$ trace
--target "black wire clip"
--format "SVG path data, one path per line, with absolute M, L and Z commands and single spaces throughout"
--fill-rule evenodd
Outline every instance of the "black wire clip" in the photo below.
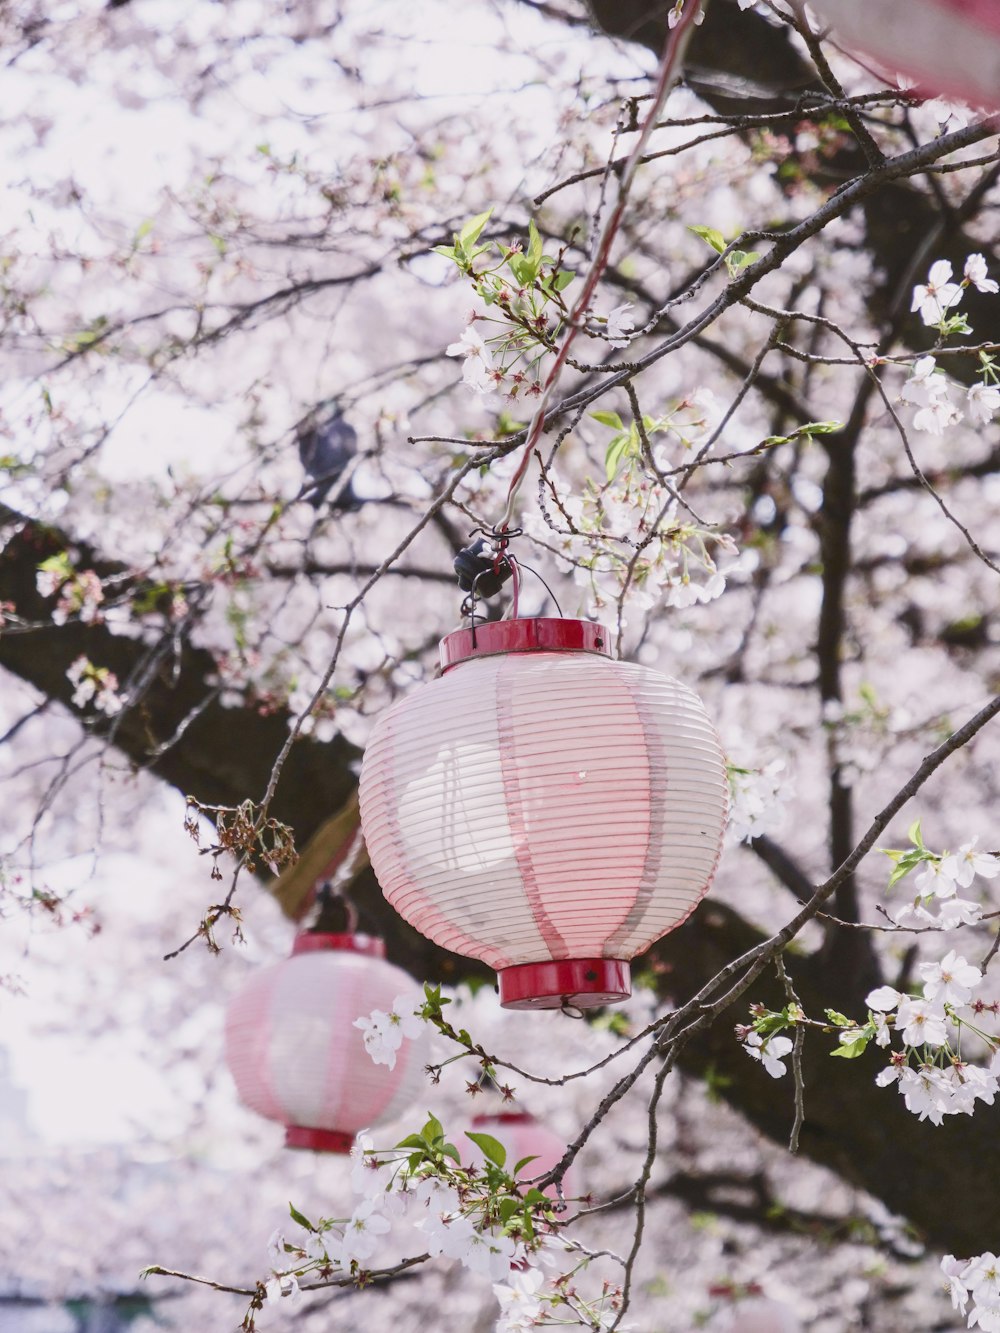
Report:
M 481 534 L 455 557 L 454 566 L 460 589 L 469 594 L 462 603 L 461 613 L 475 618 L 475 602 L 480 598 L 490 598 L 500 592 L 504 585 L 514 574 L 513 558 L 507 557 L 507 548 L 511 539 L 522 534 L 522 529 L 507 529 L 502 532 L 474 529 Z

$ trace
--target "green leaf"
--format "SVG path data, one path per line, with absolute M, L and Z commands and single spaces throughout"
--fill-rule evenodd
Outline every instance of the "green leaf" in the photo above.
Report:
M 907 836 L 913 845 L 920 848 L 924 847 L 921 828 L 921 820 L 919 817 L 908 829 Z
M 450 1142 L 444 1144 L 441 1150 L 442 1154 L 454 1160 L 456 1164 L 461 1165 L 461 1158 L 456 1146 Z
M 486 1158 L 502 1169 L 506 1162 L 506 1149 L 497 1139 L 488 1134 L 478 1132 L 466 1131 L 466 1136 L 480 1148 Z
M 477 215 L 464 224 L 456 238 L 460 247 L 466 249 L 477 242 L 481 233 L 492 215 L 493 209 L 492 207 Z
M 689 226 L 687 229 L 702 239 L 714 250 L 718 253 L 724 252 L 726 248 L 726 241 L 720 232 L 713 228 L 705 226 Z
M 456 251 L 454 246 L 439 245 L 432 247 L 432 252 L 443 256 L 454 261 L 456 257 Z
M 629 435 L 624 433 L 614 437 L 609 446 L 605 457 L 606 478 L 609 483 L 613 481 L 626 456 L 630 442 Z
M 521 286 L 529 286 L 533 277 L 530 264 L 522 253 L 513 253 L 507 260 L 508 266 L 516 280 Z
M 424 1149 L 425 1145 L 425 1141 L 418 1135 L 414 1134 L 410 1134 L 394 1146 L 400 1149 L 409 1148 Z
M 865 1050 L 870 1040 L 869 1035 L 862 1035 L 852 1041 L 841 1045 L 831 1052 L 831 1056 L 847 1059 L 854 1059 L 859 1057 Z
M 518 1161 L 514 1168 L 513 1173 L 515 1177 L 519 1176 L 524 1168 L 532 1162 L 538 1159 L 538 1155 L 530 1155 Z
M 923 848 L 915 848 L 901 854 L 898 859 L 891 874 L 887 886 L 888 890 L 892 888 L 918 865 L 925 861 L 936 859 Z
M 827 1008 L 824 1012 L 831 1023 L 839 1027 L 851 1028 L 854 1025 L 851 1020 L 837 1011 Z
M 736 250 L 729 255 L 726 260 L 727 268 L 731 275 L 734 275 L 741 270 L 760 258 L 760 253 L 755 251 L 747 252 Z
M 799 436 L 825 435 L 838 432 L 843 429 L 843 423 L 835 421 L 807 422 L 799 427 L 792 433 L 792 438 Z
M 541 237 L 533 220 L 529 220 L 529 242 L 526 257 L 528 267 L 530 271 L 530 281 L 536 278 L 541 268 L 543 261 L 543 249 Z
M 624 430 L 624 425 L 621 418 L 618 413 L 600 410 L 588 414 L 600 423 L 613 428 L 619 431 Z
M 572 272 L 564 270 L 553 276 L 552 285 L 555 291 L 560 292 L 564 290 L 575 279 L 576 274 Z
M 432 1113 L 428 1113 L 428 1119 L 421 1131 L 421 1139 L 430 1147 L 444 1141 L 444 1133 L 442 1124 Z
M 305 1216 L 299 1211 L 295 1207 L 290 1201 L 289 1204 L 289 1210 L 292 1220 L 305 1229 L 311 1231 L 316 1230 Z

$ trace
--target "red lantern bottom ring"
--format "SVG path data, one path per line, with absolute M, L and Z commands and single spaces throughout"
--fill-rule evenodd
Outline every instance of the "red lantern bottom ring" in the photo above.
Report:
M 312 1128 L 291 1125 L 286 1127 L 285 1146 L 290 1148 L 307 1149 L 315 1151 L 345 1154 L 349 1153 L 355 1141 L 355 1135 L 343 1131 Z
M 546 1008 L 560 1008 L 565 1004 L 580 1008 L 596 1007 L 626 999 L 631 994 L 630 967 L 628 960 L 593 958 L 552 960 L 511 966 L 498 971 L 500 1003 L 503 1007 L 517 1009 Z

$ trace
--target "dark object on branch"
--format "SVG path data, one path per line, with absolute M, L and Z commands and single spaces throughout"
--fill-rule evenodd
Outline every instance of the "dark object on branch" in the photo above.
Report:
M 454 567 L 461 591 L 476 593 L 476 597 L 488 598 L 497 594 L 513 572 L 510 565 L 493 541 L 481 536 L 460 551 L 454 560 Z
M 300 424 L 296 432 L 299 455 L 303 468 L 312 484 L 305 487 L 301 495 L 315 510 L 321 508 L 332 490 L 337 491 L 330 506 L 333 511 L 346 512 L 358 509 L 363 502 L 354 491 L 350 479 L 337 490 L 345 469 L 357 454 L 357 432 L 345 419 L 337 403 L 333 401 L 321 405 Z

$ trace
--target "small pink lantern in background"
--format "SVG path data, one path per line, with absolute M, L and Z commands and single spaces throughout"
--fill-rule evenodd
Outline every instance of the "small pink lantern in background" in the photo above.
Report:
M 518 1173 L 519 1178 L 534 1179 L 546 1174 L 563 1158 L 568 1146 L 550 1129 L 525 1110 L 508 1110 L 474 1116 L 471 1126 L 472 1132 L 488 1134 L 502 1144 L 506 1151 L 505 1169 L 512 1173 L 519 1162 L 528 1157 L 535 1158 Z M 579 1195 L 578 1173 L 574 1162 L 563 1177 L 562 1190 L 564 1197 L 571 1198 Z M 480 1165 L 486 1160 L 483 1152 L 473 1140 L 469 1140 L 462 1150 L 463 1160 L 472 1165 Z M 548 1186 L 545 1193 L 555 1196 L 557 1192 L 554 1186 Z
M 848 51 L 871 58 L 890 75 L 900 72 L 917 81 L 919 93 L 943 96 L 1000 110 L 1000 4 L 995 0 L 810 0 L 821 20 L 831 24 L 834 38 L 841 40 Z
M 440 946 L 483 960 L 498 970 L 501 1004 L 513 1008 L 602 1005 L 630 994 L 629 960 L 684 921 L 707 890 L 718 864 L 728 807 L 727 771 L 718 738 L 699 698 L 681 683 L 643 666 L 611 660 L 607 632 L 591 621 L 525 618 L 483 624 L 449 634 L 441 643 L 442 678 L 416 689 L 379 716 L 364 758 L 360 782 L 361 819 L 372 865 L 389 903 L 409 922 Z
M 286 1146 L 332 1152 L 349 1152 L 358 1130 L 391 1121 L 410 1109 L 424 1084 L 424 1068 L 430 1057 L 427 1036 L 403 1042 L 393 1069 L 372 1062 L 354 1020 L 377 1009 L 389 1012 L 397 996 L 412 994 L 414 1010 L 423 1000 L 410 976 L 385 960 L 384 941 L 363 934 L 303 932 L 296 937 L 291 957 L 262 970 L 229 1004 L 225 1028 L 225 1054 L 242 1102 L 262 1116 L 286 1125 Z

